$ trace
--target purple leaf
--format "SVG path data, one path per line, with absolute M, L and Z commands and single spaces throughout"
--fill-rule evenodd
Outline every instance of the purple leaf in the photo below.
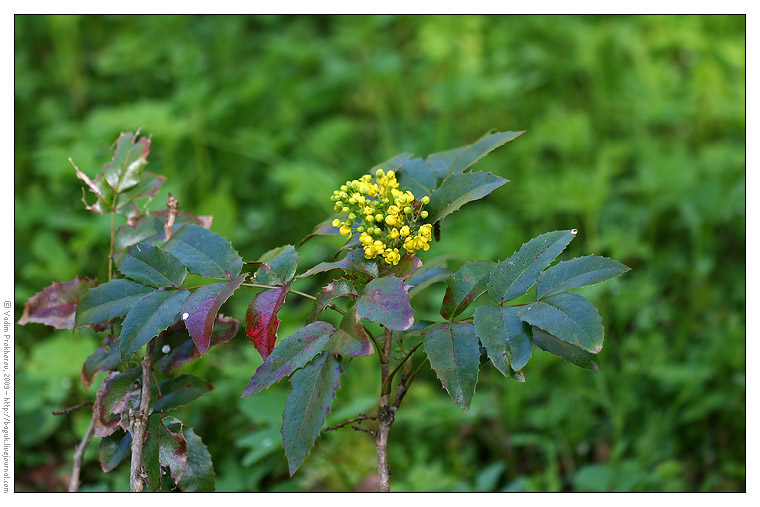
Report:
M 354 298 L 357 296 L 356 290 L 348 280 L 344 279 L 338 279 L 329 284 L 318 294 L 312 311 L 306 320 L 307 324 L 316 321 L 327 306 L 328 306 L 336 299 L 340 297 L 347 296 Z
M 89 289 L 98 285 L 96 280 L 77 276 L 74 280 L 62 283 L 55 283 L 33 296 L 26 304 L 21 318 L 18 322 L 19 325 L 24 325 L 30 322 L 39 323 L 51 326 L 57 329 L 73 329 L 75 324 L 75 316 L 78 301 Z
M 276 315 L 286 299 L 290 285 L 265 291 L 256 295 L 249 305 L 246 315 L 246 325 L 248 337 L 265 360 L 273 350 L 277 339 L 277 333 L 280 322 Z
M 358 316 L 383 325 L 388 329 L 401 331 L 409 329 L 414 321 L 414 314 L 409 302 L 410 298 L 408 291 L 409 287 L 403 283 L 403 279 L 392 276 L 377 278 L 366 285 L 356 302 L 355 306 Z
M 373 347 L 357 313 L 355 306 L 351 306 L 345 313 L 339 327 L 332 336 L 327 346 L 327 350 L 331 353 L 336 355 L 353 357 L 358 356 L 366 356 L 373 353 Z
M 230 282 L 207 285 L 196 290 L 186 299 L 182 306 L 182 317 L 189 333 L 193 339 L 200 354 L 204 354 L 210 348 L 210 341 L 216 316 L 223 303 L 227 301 L 246 279 L 248 273 L 242 273 Z
M 195 343 L 186 330 L 182 322 L 181 322 L 171 327 L 159 336 L 154 352 L 155 362 L 155 368 L 163 373 L 167 373 L 183 365 L 193 361 L 201 356 Z M 210 341 L 210 348 L 228 341 L 235 337 L 239 329 L 239 323 L 236 319 L 219 314 L 213 326 Z M 176 326 L 180 327 L 178 331 L 168 333 Z

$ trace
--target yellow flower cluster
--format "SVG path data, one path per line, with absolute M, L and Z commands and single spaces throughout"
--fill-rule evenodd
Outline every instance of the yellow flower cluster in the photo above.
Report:
M 432 238 L 432 224 L 421 224 L 428 216 L 428 212 L 422 209 L 430 200 L 428 195 L 417 201 L 411 191 L 401 192 L 394 172 L 377 169 L 375 183 L 371 174 L 364 175 L 357 180 L 348 181 L 332 194 L 331 200 L 335 203 L 334 211 L 347 214 L 346 220 L 335 219 L 331 224 L 340 230 L 340 234 L 349 236 L 353 234 L 352 227 L 357 224 L 356 232 L 360 233 L 359 239 L 368 260 L 381 256 L 387 264 L 397 265 L 401 257 L 399 247 L 411 254 L 418 250 L 429 250 L 429 242 Z

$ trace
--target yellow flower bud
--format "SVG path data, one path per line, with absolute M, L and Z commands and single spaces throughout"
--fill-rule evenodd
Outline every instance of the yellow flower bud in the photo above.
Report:
M 424 210 L 420 213 L 421 218 L 425 219 L 429 216 L 428 211 Z
M 376 217 L 374 217 L 377 222 L 383 222 L 384 217 L 383 216 L 383 215 L 379 213 L 374 216 Z
M 423 196 L 421 200 L 422 204 L 427 204 L 431 201 L 430 200 L 429 196 Z
M 399 237 L 399 231 L 397 228 L 393 228 L 390 232 L 390 237 L 393 239 L 395 239 Z
M 401 237 L 405 237 L 409 236 L 410 232 L 409 226 L 406 225 L 402 227 L 401 228 L 399 232 L 399 233 Z
M 332 226 L 337 228 L 338 227 L 340 226 L 340 220 L 336 218 L 332 222 Z
M 349 235 L 351 234 L 351 230 L 350 227 L 344 224 L 344 225 L 341 226 L 339 231 L 341 235 Z

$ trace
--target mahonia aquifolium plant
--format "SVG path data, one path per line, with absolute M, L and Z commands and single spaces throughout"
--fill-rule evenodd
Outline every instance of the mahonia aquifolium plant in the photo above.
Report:
M 389 438 L 395 415 L 421 367 L 429 363 L 454 402 L 464 410 L 469 409 L 483 358 L 507 378 L 520 381 L 535 346 L 586 370 L 599 371 L 596 355 L 601 351 L 604 331 L 599 313 L 590 302 L 572 290 L 612 278 L 630 269 L 614 260 L 591 255 L 552 264 L 578 233 L 576 229 L 548 232 L 530 240 L 504 261 L 473 260 L 450 272 L 446 258 L 420 258 L 417 254 L 428 251 L 443 219 L 467 203 L 484 197 L 508 181 L 491 173 L 471 171 L 471 167 L 490 152 L 519 136 L 523 132 L 489 132 L 473 144 L 419 158 L 405 152 L 375 167 L 359 179 L 346 182 L 330 196 L 339 217 L 321 224 L 297 245 L 274 248 L 255 261 L 245 262 L 226 239 L 210 231 L 211 219 L 179 211 L 170 195 L 166 210 L 150 211 L 135 202 L 153 198 L 166 178 L 144 171 L 151 140 L 126 132 L 118 139 L 114 157 L 93 180 L 75 166 L 77 176 L 97 198 L 85 207 L 94 213 L 112 215 L 108 282 L 101 284 L 84 276 L 46 288 L 29 300 L 19 323 L 37 322 L 60 328 L 91 327 L 108 335 L 82 368 L 82 381 L 86 390 L 99 373 L 108 373 L 94 397 L 91 425 L 76 452 L 70 490 L 77 491 L 84 450 L 92 437 L 101 437 L 99 460 L 106 473 L 130 456 L 130 486 L 133 491 L 167 489 L 171 485 L 183 491 L 213 491 L 214 474 L 209 453 L 197 434 L 169 413 L 213 389 L 205 380 L 173 371 L 236 336 L 239 322 L 220 313 L 221 306 L 242 286 L 257 289 L 245 315 L 246 333 L 263 359 L 242 394 L 254 396 L 287 376 L 291 386 L 282 418 L 282 442 L 291 475 L 301 466 L 321 432 L 352 426 L 375 439 L 380 491 L 390 491 Z M 348 359 L 376 355 L 380 372 L 377 411 L 328 427 L 324 426 Z M 347 244 L 335 254 L 342 258 L 321 262 L 298 275 L 299 249 L 309 239 L 324 235 L 347 236 Z M 304 327 L 278 341 L 279 313 L 291 293 L 314 301 Z M 438 323 L 417 321 L 411 298 L 434 283 L 447 283 Z M 316 296 L 294 289 L 293 285 L 326 272 L 339 272 Z M 221 281 L 199 286 L 187 285 L 188 273 Z M 114 217 L 125 216 L 127 223 L 114 230 Z M 243 267 L 257 267 L 250 283 Z M 112 258 L 123 278 L 112 271 Z M 339 318 L 327 318 L 326 309 Z

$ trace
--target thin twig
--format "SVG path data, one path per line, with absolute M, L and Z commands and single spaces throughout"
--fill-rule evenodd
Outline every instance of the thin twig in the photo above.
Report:
M 377 420 L 377 414 L 367 415 L 360 414 L 358 417 L 348 420 L 333 426 L 328 427 L 323 431 L 328 431 L 335 430 L 348 425 L 356 422 L 360 422 L 364 420 Z
M 79 479 L 85 450 L 92 438 L 94 433 L 94 426 L 95 416 L 93 413 L 93 416 L 82 440 L 74 452 L 72 471 L 68 491 L 71 492 L 77 492 L 79 487 Z
M 59 411 L 52 411 L 52 415 L 54 415 L 59 416 L 64 415 L 86 406 L 93 405 L 93 402 L 83 402 L 78 404 L 64 409 Z
M 377 432 L 371 429 L 364 428 L 357 426 L 352 426 L 352 428 L 356 431 L 361 431 L 367 433 L 371 435 L 375 438 L 377 438 Z
M 168 241 L 171 237 L 173 233 L 173 228 L 176 216 L 178 212 L 178 203 L 177 199 L 173 197 L 169 192 L 167 200 L 168 215 L 164 225 L 165 241 Z

